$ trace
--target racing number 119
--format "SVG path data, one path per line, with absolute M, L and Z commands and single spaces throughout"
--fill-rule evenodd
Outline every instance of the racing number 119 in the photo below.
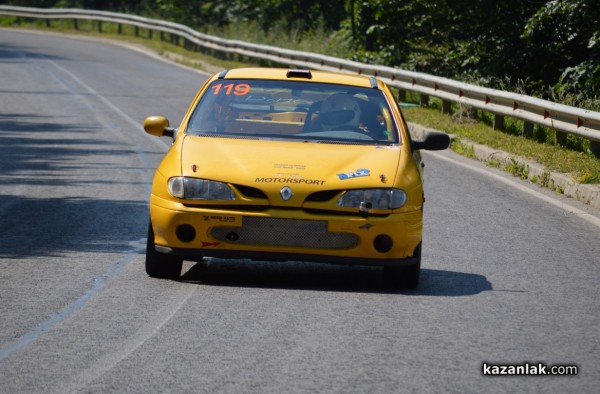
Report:
M 212 87 L 214 95 L 224 94 L 229 95 L 233 94 L 237 96 L 241 96 L 245 95 L 249 93 L 251 88 L 249 84 L 232 84 L 234 83 L 223 85 L 222 83 L 218 83 Z

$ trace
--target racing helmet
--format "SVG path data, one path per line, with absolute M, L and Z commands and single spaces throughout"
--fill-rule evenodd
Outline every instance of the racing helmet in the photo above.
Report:
M 358 127 L 360 123 L 361 113 L 360 107 L 356 99 L 352 95 L 341 93 L 337 93 L 328 97 L 322 102 L 321 109 L 320 122 L 327 128 L 339 128 L 345 126 Z

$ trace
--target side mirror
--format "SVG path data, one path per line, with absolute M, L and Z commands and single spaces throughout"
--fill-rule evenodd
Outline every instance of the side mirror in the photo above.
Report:
M 144 121 L 144 130 L 149 134 L 160 137 L 165 136 L 169 137 L 174 138 L 175 132 L 174 128 L 169 127 L 169 123 L 168 119 L 162 116 L 149 116 Z
M 448 148 L 450 144 L 450 138 L 447 134 L 440 132 L 429 131 L 424 133 L 424 139 L 416 141 L 413 140 L 411 146 L 413 150 L 443 150 Z

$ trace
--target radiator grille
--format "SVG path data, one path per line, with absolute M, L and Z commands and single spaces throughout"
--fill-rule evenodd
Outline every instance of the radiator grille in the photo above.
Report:
M 258 218 L 250 217 L 244 218 L 242 227 L 223 226 L 212 228 L 211 235 L 216 239 L 222 242 L 249 245 L 282 246 L 327 249 L 348 249 L 357 245 L 358 239 L 357 235 L 346 233 L 335 233 L 327 231 L 327 221 L 302 220 L 269 218 Z

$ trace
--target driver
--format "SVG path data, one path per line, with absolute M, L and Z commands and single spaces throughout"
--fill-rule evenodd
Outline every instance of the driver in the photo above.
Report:
M 350 95 L 341 93 L 337 93 L 326 98 L 321 105 L 321 113 L 319 118 L 320 122 L 324 129 L 333 130 L 355 130 L 360 126 L 361 110 L 359 105 L 356 99 Z

